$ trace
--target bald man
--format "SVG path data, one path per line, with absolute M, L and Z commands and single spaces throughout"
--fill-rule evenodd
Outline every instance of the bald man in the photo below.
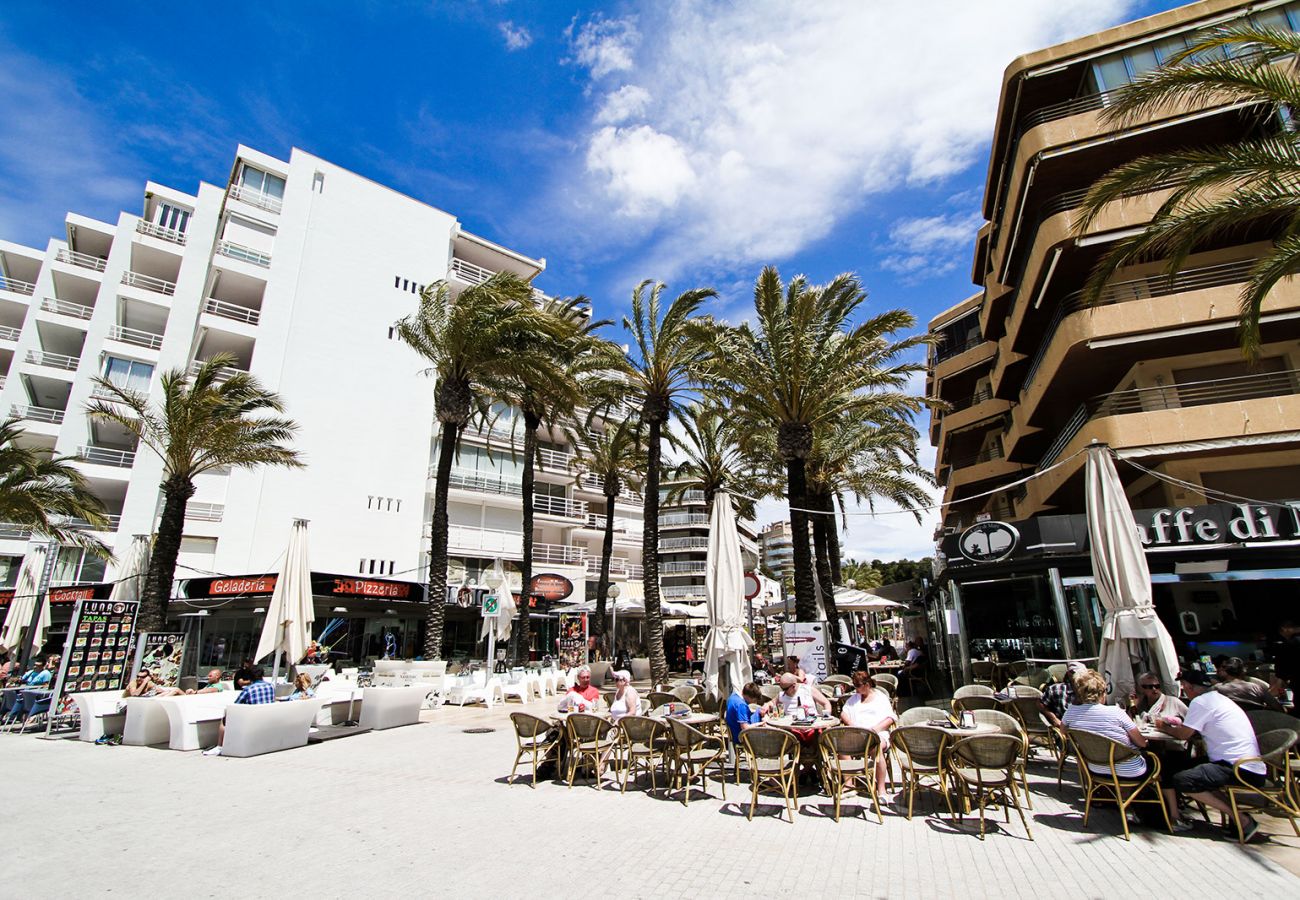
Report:
M 779 679 L 781 693 L 764 707 L 765 712 L 775 712 L 783 716 L 792 714 L 797 711 L 802 711 L 810 715 L 816 710 L 826 714 L 830 714 L 831 706 L 829 699 L 824 696 L 816 686 L 800 683 L 795 675 L 783 672 Z

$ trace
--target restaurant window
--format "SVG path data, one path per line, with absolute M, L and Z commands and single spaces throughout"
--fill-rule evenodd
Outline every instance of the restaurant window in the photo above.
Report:
M 103 581 L 105 573 L 105 561 L 89 552 L 78 547 L 60 547 L 50 582 L 57 585 L 94 582 L 98 583 Z
M 1002 662 L 1023 659 L 1062 659 L 1064 655 L 1049 583 L 1045 574 L 965 584 L 960 585 L 963 618 L 972 659 L 986 659 L 995 651 Z
M 107 380 L 118 387 L 139 392 L 147 392 L 154 368 L 152 364 L 109 356 L 106 360 L 104 376 Z

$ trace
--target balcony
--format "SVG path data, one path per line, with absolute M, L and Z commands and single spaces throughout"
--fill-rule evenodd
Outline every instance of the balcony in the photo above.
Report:
M 216 253 L 229 258 L 249 263 L 253 265 L 269 269 L 271 262 L 271 255 L 230 241 L 222 240 L 217 242 Z
M 538 461 L 544 469 L 555 471 L 567 471 L 571 469 L 574 458 L 572 453 L 552 450 L 547 448 L 538 448 Z
M 138 233 L 148 235 L 181 246 L 186 244 L 186 233 L 166 228 L 157 224 L 140 219 L 137 223 L 136 229 Z
M 213 298 L 206 298 L 204 303 L 203 312 L 252 325 L 260 324 L 260 310 Z
M 224 366 L 217 374 L 215 380 L 218 382 L 223 382 L 227 380 L 235 374 L 249 374 L 249 370 L 240 368 L 236 366 Z M 189 366 L 189 375 L 192 377 L 196 375 L 205 363 L 205 360 L 196 360 Z
M 686 538 L 674 538 L 660 539 L 658 546 L 659 552 L 669 552 L 695 550 L 707 550 L 708 544 L 708 538 L 702 537 L 688 537 Z
M 934 364 L 937 364 L 974 348 L 985 340 L 978 330 L 973 330 L 964 337 L 955 341 L 945 339 L 934 348 Z
M 549 515 L 575 519 L 585 520 L 588 514 L 588 502 L 573 500 L 567 498 L 544 495 L 535 495 L 533 505 L 536 512 Z
M 454 554 L 483 555 L 491 556 L 500 555 L 517 559 L 522 557 L 522 534 L 517 531 L 481 528 L 459 525 L 448 525 L 448 551 Z M 431 523 L 426 523 L 423 536 L 426 541 L 432 537 Z
M 109 533 L 117 531 L 121 525 L 122 515 L 111 514 L 104 517 L 106 520 L 106 526 L 102 528 L 98 528 L 94 526 L 87 520 L 83 518 L 69 518 L 66 523 L 73 527 L 85 530 L 93 530 L 102 533 Z
M 283 203 L 281 199 L 239 184 L 231 184 L 227 191 L 227 197 L 277 214 L 282 211 Z
M 21 332 L 21 328 L 10 326 L 0 326 L 0 340 L 15 342 L 19 339 Z
M 462 282 L 472 285 L 482 284 L 497 273 L 493 271 L 457 258 L 453 257 L 451 263 L 450 274 Z
M 512 477 L 487 473 L 474 470 L 452 468 L 450 475 L 449 487 L 488 493 L 522 495 L 522 482 Z M 429 470 L 429 478 L 436 478 L 436 465 Z
M 6 291 L 29 296 L 33 294 L 35 289 L 34 283 L 11 278 L 0 274 L 0 291 Z
M 146 348 L 156 350 L 160 348 L 163 340 L 163 336 L 151 332 L 119 325 L 115 325 L 110 328 L 108 336 L 111 339 Z
M 47 297 L 42 300 L 40 308 L 45 311 L 82 320 L 88 320 L 93 316 L 94 307 L 72 301 L 55 298 Z
M 604 495 L 603 479 L 588 473 L 583 473 L 579 478 L 578 484 L 581 489 L 596 494 Z M 639 502 L 642 498 L 641 494 L 626 487 L 621 487 L 616 499 Z
M 66 249 L 59 249 L 56 254 L 56 261 L 100 272 L 104 271 L 106 267 L 106 259 Z
M 705 585 L 660 586 L 660 593 L 662 599 L 689 599 L 706 600 Z
M 189 501 L 185 513 L 185 519 L 198 521 L 213 522 L 221 522 L 224 514 L 224 504 Z
M 708 516 L 701 513 L 682 514 L 678 513 L 659 516 L 659 528 L 667 528 L 697 526 L 708 525 Z
M 643 532 L 641 520 L 615 516 L 613 523 L 613 532 L 617 535 L 630 535 L 638 540 Z M 605 526 L 605 513 L 589 513 L 586 520 L 585 528 L 603 533 Z
M 64 421 L 65 411 L 61 410 L 36 406 L 15 404 L 10 406 L 10 414 L 15 418 L 30 421 L 59 425 Z
M 609 576 L 616 577 L 639 579 L 643 577 L 644 569 L 642 565 L 633 563 L 627 558 L 614 556 L 610 558 Z M 586 572 L 589 577 L 598 578 L 602 567 L 602 557 L 587 557 L 586 562 Z
M 131 271 L 123 272 L 121 284 L 169 296 L 175 295 L 176 283 L 167 280 Z
M 0 523 L 0 540 L 26 540 L 30 538 L 32 534 L 32 528 L 14 523 Z
M 957 458 L 948 463 L 953 469 L 961 469 L 982 463 L 1005 458 L 1002 446 L 995 445 L 986 448 L 975 454 Z
M 131 468 L 134 464 L 136 456 L 136 451 L 120 450 L 112 448 L 92 446 L 79 446 L 77 453 L 78 458 L 89 463 L 124 468 Z
M 582 565 L 586 558 L 586 547 L 541 543 L 533 543 L 533 564 L 543 563 L 553 565 Z
M 704 575 L 707 565 L 706 561 L 671 561 L 659 563 L 659 572 L 661 576 L 677 576 Z
M 66 371 L 75 371 L 78 367 L 78 357 L 45 351 L 35 350 L 29 350 L 26 357 L 26 361 L 34 364 Z

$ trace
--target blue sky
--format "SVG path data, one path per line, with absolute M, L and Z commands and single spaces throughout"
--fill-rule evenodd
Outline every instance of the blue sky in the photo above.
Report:
M 847 270 L 858 273 L 871 296 L 866 312 L 908 307 L 921 323 L 970 294 L 970 256 L 1002 70 L 1016 55 L 1179 4 L 1131 0 L 965 0 L 735 3 L 369 2 L 174 4 L 45 3 L 8 0 L 0 33 L 0 238 L 43 247 L 69 210 L 114 221 L 119 209 L 138 210 L 147 178 L 192 192 L 200 180 L 222 183 L 239 142 L 284 157 L 296 145 L 457 215 L 468 229 L 549 262 L 537 284 L 552 294 L 588 293 L 601 316 L 620 319 L 636 281 L 656 277 L 677 290 L 706 283 L 722 292 L 712 311 L 733 320 L 744 316 L 750 284 L 764 263 L 820 281 Z M 928 553 L 931 525 L 897 516 L 855 520 L 844 540 L 851 555 L 891 558 Z

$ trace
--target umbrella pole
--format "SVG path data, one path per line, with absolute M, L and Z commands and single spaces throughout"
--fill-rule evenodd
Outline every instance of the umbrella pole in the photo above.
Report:
M 487 666 L 486 678 L 490 679 L 494 669 L 494 663 L 496 636 L 495 627 L 490 627 L 488 637 L 488 643 Z
M 282 654 L 282 649 L 277 648 L 273 664 L 272 683 L 273 684 L 277 683 L 281 662 Z

